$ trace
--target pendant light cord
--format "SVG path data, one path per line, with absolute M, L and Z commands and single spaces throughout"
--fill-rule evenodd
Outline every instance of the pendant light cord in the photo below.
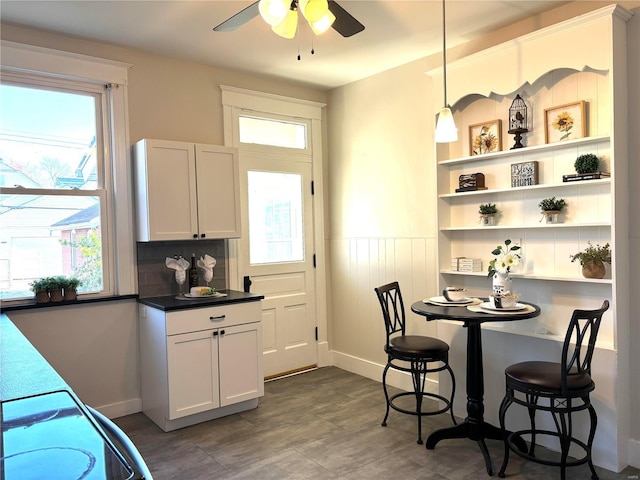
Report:
M 445 0 L 442 0 L 442 20 L 443 42 L 443 68 L 444 90 L 444 106 L 448 108 L 447 95 L 447 74 L 446 67 L 447 63 L 446 52 L 446 32 L 445 9 Z

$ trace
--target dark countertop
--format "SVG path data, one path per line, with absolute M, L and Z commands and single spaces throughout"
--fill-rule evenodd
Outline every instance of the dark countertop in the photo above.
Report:
M 200 298 L 191 300 L 183 300 L 177 299 L 175 295 L 167 296 L 141 298 L 137 299 L 139 303 L 164 311 L 172 311 L 204 307 L 218 306 L 226 304 L 250 302 L 262 300 L 265 296 L 257 294 L 248 293 L 232 290 L 223 290 L 219 291 L 227 296 L 217 298 L 213 297 Z
M 71 390 L 67 384 L 5 314 L 0 314 L 0 373 L 0 402 L 60 390 Z

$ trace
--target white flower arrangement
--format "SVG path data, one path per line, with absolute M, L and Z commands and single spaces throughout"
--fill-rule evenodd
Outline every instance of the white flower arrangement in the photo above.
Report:
M 512 240 L 509 239 L 505 240 L 505 247 L 499 245 L 490 253 L 497 257 L 489 262 L 488 273 L 488 277 L 492 277 L 495 273 L 505 274 L 510 272 L 512 267 L 516 266 L 520 263 L 521 257 L 517 252 L 521 247 L 517 245 L 512 245 Z

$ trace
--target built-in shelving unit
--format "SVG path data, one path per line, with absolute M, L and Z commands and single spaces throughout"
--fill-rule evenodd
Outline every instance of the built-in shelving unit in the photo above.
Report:
M 629 200 L 628 103 L 626 83 L 626 23 L 631 14 L 620 6 L 612 5 L 447 64 L 448 98 L 453 110 L 460 140 L 436 146 L 438 291 L 449 285 L 465 286 L 471 296 L 488 296 L 493 283 L 486 273 L 494 249 L 509 239 L 521 246 L 522 261 L 512 273 L 514 291 L 521 299 L 541 306 L 541 316 L 524 321 L 484 323 L 485 366 L 498 376 L 508 364 L 535 358 L 557 358 L 573 310 L 598 308 L 606 298 L 612 305 L 603 318 L 597 342 L 599 364 L 596 410 L 602 414 L 594 448 L 594 458 L 599 458 L 602 465 L 615 470 L 624 466 L 626 445 L 619 435 L 628 419 L 628 406 L 622 399 L 629 398 L 629 389 L 620 360 L 629 358 L 630 297 L 629 284 Z M 584 100 L 587 134 L 582 138 L 546 144 L 544 110 Z M 603 279 L 583 278 L 579 262 L 571 262 L 571 256 L 585 249 L 589 241 L 594 244 L 610 243 L 614 257 Z M 471 156 L 469 126 L 502 119 L 500 151 Z M 516 94 L 521 94 L 529 106 L 529 131 L 525 136 L 525 148 L 510 150 L 514 137 L 508 134 L 508 110 Z M 563 183 L 563 175 L 575 173 L 574 164 L 577 156 L 594 152 L 601 160 L 600 170 L 610 172 L 610 178 Z M 539 179 L 535 185 L 511 187 L 511 164 L 537 161 Z M 546 224 L 537 204 L 548 197 L 564 198 L 567 204 L 558 224 Z M 486 190 L 455 193 L 461 174 L 484 173 Z M 462 343 L 455 323 L 439 322 L 438 336 L 452 344 L 453 357 Z M 453 257 L 481 258 L 483 271 L 470 273 L 450 270 Z M 481 226 L 478 210 L 481 203 L 496 203 L 499 213 L 494 226 Z M 442 69 L 433 71 L 434 104 L 441 105 Z M 501 393 L 485 392 L 490 403 L 499 404 Z M 559 45 L 572 44 L 572 54 L 568 57 Z
M 437 146 L 439 288 L 452 284 L 462 284 L 475 295 L 489 295 L 492 284 L 486 273 L 492 250 L 509 238 L 522 247 L 523 260 L 513 273 L 514 287 L 524 298 L 538 299 L 553 296 L 542 307 L 542 315 L 534 321 L 542 325 L 552 325 L 554 331 L 562 331 L 572 308 L 589 308 L 606 298 L 616 307 L 615 299 L 617 276 L 625 274 L 615 260 L 604 279 L 587 279 L 582 276 L 580 263 L 570 261 L 571 256 L 587 247 L 587 242 L 598 244 L 610 243 L 615 256 L 626 252 L 626 240 L 620 240 L 621 225 L 615 211 L 626 192 L 620 183 L 626 170 L 626 158 L 615 158 L 620 148 L 616 141 L 623 129 L 616 127 L 618 103 L 613 90 L 616 61 L 610 26 L 625 14 L 614 7 L 578 20 L 566 23 L 518 40 L 516 49 L 511 45 L 500 46 L 453 63 L 450 67 L 455 101 L 454 114 L 460 137 L 459 142 Z M 583 100 L 587 106 L 584 119 L 588 127 L 585 137 L 554 143 L 545 143 L 543 109 Z M 528 64 L 520 77 L 509 82 L 490 74 L 473 77 L 475 82 L 469 87 L 468 78 L 490 59 L 492 64 L 508 65 L 516 62 L 524 45 L 532 50 L 550 51 L 544 66 Z M 502 150 L 479 155 L 470 155 L 468 127 L 489 119 L 502 119 Z M 512 138 L 508 133 L 508 109 L 516 93 L 521 93 L 530 107 L 530 126 L 525 148 L 509 149 Z M 565 56 L 553 57 L 551 46 L 565 35 L 598 36 L 602 48 L 609 48 L 607 55 L 593 56 L 588 45 L 576 46 L 576 55 L 568 66 Z M 600 170 L 609 172 L 612 176 L 602 179 L 563 182 L 563 175 L 575 173 L 574 163 L 577 156 L 594 152 L 601 160 Z M 538 169 L 537 185 L 511 187 L 511 164 L 537 161 Z M 538 206 L 541 200 L 550 197 L 563 198 L 568 203 L 557 224 L 546 224 Z M 456 192 L 460 176 L 479 172 L 484 175 L 486 190 Z M 482 271 L 471 273 L 452 271 L 450 266 L 452 257 L 481 258 L 483 265 Z M 480 223 L 478 210 L 480 203 L 496 203 L 499 213 L 493 226 L 484 226 Z M 601 334 L 602 344 L 615 349 L 615 326 L 612 320 Z M 497 328 L 510 329 L 509 324 Z

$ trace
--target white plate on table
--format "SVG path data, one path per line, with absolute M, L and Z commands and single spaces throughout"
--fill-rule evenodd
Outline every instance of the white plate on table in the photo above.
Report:
M 447 300 L 444 296 L 438 296 L 436 297 L 432 297 L 428 299 L 423 300 L 424 303 L 431 303 L 435 305 L 442 306 L 464 306 L 472 304 L 475 299 L 466 297 L 466 298 L 460 301 L 451 301 Z
M 484 302 L 479 305 L 479 307 L 486 310 L 495 311 L 518 311 L 527 308 L 527 305 L 520 303 L 516 303 L 516 305 L 509 307 L 496 308 L 489 302 Z

